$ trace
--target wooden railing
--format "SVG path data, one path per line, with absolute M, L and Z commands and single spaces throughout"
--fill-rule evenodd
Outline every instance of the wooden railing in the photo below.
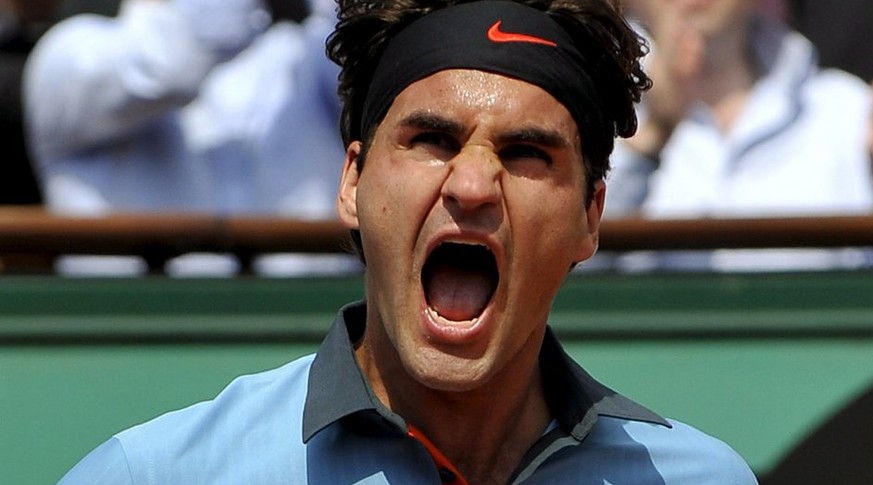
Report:
M 601 233 L 601 249 L 622 251 L 633 250 L 707 249 L 772 248 L 824 248 L 873 246 L 873 215 L 859 216 L 838 216 L 770 218 L 657 220 L 631 219 L 603 221 Z
M 36 208 L 0 207 L 0 271 L 38 271 L 47 269 L 52 258 L 64 254 L 117 255 L 140 255 L 152 266 L 158 268 L 168 259 L 181 254 L 197 251 L 231 253 L 245 261 L 258 254 L 285 252 L 318 253 L 337 253 L 348 249 L 348 231 L 336 221 L 310 221 L 273 217 L 208 215 L 204 214 L 116 214 L 99 217 L 78 217 L 55 215 Z M 800 217 L 782 218 L 654 220 L 638 219 L 616 219 L 603 221 L 599 248 L 605 251 L 740 248 L 862 247 L 873 246 L 873 215 L 861 216 Z

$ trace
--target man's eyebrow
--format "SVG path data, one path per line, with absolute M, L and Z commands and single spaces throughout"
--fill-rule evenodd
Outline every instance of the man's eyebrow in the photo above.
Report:
M 559 132 L 555 130 L 547 129 L 536 126 L 513 129 L 499 134 L 497 141 L 502 145 L 519 143 L 538 145 L 551 148 L 564 148 L 572 146 L 572 142 Z M 412 113 L 400 120 L 400 125 L 426 131 L 442 132 L 457 135 L 463 132 L 465 126 L 458 122 L 430 112 L 422 111 Z
M 402 119 L 399 124 L 402 126 L 414 128 L 424 131 L 431 131 L 442 132 L 456 135 L 462 132 L 464 128 L 462 124 L 444 117 L 427 112 L 414 112 Z
M 498 138 L 498 142 L 504 145 L 517 143 L 538 145 L 551 148 L 564 148 L 572 146 L 571 141 L 564 136 L 558 131 L 536 127 L 522 128 L 516 129 L 500 134 Z

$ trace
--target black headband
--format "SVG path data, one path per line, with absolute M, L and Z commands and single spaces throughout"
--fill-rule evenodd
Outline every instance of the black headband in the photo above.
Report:
M 410 84 L 444 69 L 472 69 L 496 73 L 525 81 L 543 88 L 568 109 L 581 131 L 595 120 L 589 119 L 596 111 L 594 104 L 595 88 L 586 68 L 588 63 L 567 32 L 543 11 L 515 2 L 503 0 L 487 0 L 461 4 L 434 11 L 416 20 L 399 32 L 388 44 L 377 65 L 363 107 L 360 129 L 362 138 L 383 117 L 398 94 Z

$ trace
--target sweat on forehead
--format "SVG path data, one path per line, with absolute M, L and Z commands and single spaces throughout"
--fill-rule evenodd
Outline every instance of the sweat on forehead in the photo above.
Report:
M 522 4 L 503 0 L 486 0 L 457 5 L 434 11 L 416 20 L 399 32 L 389 43 L 379 60 L 363 106 L 360 129 L 363 137 L 384 116 L 396 96 L 409 85 L 439 71 L 450 69 L 474 69 L 513 77 L 541 87 L 566 107 L 581 128 L 599 121 L 590 119 L 598 110 L 594 106 L 596 96 L 594 84 L 588 72 L 589 64 L 565 30 L 544 12 Z

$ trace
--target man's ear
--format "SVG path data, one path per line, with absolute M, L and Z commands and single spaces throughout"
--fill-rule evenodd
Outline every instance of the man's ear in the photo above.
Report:
M 358 168 L 358 158 L 361 154 L 362 143 L 358 141 L 354 141 L 348 147 L 345 156 L 340 185 L 337 198 L 336 210 L 340 220 L 348 229 L 359 229 L 359 225 L 356 200 L 359 178 L 360 174 Z
M 599 242 L 599 231 L 604 207 L 606 192 L 606 187 L 605 183 L 602 179 L 594 182 L 594 190 L 585 213 L 585 222 L 580 229 L 583 233 L 574 261 L 579 263 L 588 259 L 594 255 L 597 250 Z

